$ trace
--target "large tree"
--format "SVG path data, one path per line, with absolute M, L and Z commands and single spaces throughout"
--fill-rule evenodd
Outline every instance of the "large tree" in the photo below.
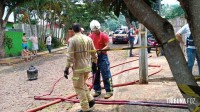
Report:
M 0 58 L 5 57 L 4 43 L 5 31 L 6 25 L 9 17 L 13 10 L 17 7 L 25 3 L 26 2 L 32 1 L 30 0 L 1 0 L 0 3 Z M 4 13 L 5 12 L 5 17 L 3 20 Z M 6 10 L 7 7 L 7 11 L 4 10 Z
M 138 20 L 141 23 L 147 27 L 155 37 L 158 42 L 162 45 L 162 48 L 165 54 L 165 56 L 168 62 L 173 75 L 178 86 L 184 98 L 195 98 L 195 104 L 194 104 L 187 102 L 189 106 L 189 110 L 192 111 L 198 111 L 198 106 L 200 102 L 199 97 L 195 97 L 191 94 L 186 94 L 188 93 L 181 88 L 183 88 L 188 86 L 192 86 L 197 88 L 198 90 L 198 86 L 192 74 L 189 70 L 187 66 L 187 64 L 182 51 L 179 45 L 178 41 L 174 40 L 175 36 L 174 30 L 172 25 L 165 19 L 163 18 L 154 11 L 147 3 L 147 2 L 151 2 L 152 0 L 105 0 L 103 1 L 108 5 L 112 5 L 114 2 L 117 3 L 117 8 L 116 10 L 120 11 L 119 7 L 120 8 L 123 8 L 122 7 L 119 2 L 120 1 L 121 1 L 121 4 L 125 3 L 127 7 L 130 11 Z M 200 41 L 199 35 L 200 29 L 199 9 L 200 5 L 200 1 L 198 0 L 179 0 L 181 4 L 183 9 L 185 10 L 187 19 L 193 35 L 195 44 L 198 49 L 199 52 L 200 50 L 200 44 L 196 43 Z

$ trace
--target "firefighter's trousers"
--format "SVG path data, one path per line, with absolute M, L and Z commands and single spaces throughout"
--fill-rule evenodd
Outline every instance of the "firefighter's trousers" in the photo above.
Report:
M 86 84 L 86 81 L 88 77 L 89 72 L 85 72 L 87 73 L 75 73 L 73 74 L 73 78 L 72 78 L 73 80 L 73 84 L 77 95 L 80 102 L 81 107 L 83 111 L 89 111 L 89 101 L 93 100 L 94 99 L 92 95 L 90 93 L 89 89 Z
M 110 64 L 107 54 L 100 53 L 99 55 L 98 53 L 98 69 L 96 73 L 93 72 L 94 88 L 95 91 L 100 92 L 102 88 L 101 89 L 101 85 L 100 82 L 101 84 L 100 78 L 101 80 L 101 74 L 102 76 L 104 85 L 106 92 L 113 92 L 113 87 L 112 78 L 110 70 Z

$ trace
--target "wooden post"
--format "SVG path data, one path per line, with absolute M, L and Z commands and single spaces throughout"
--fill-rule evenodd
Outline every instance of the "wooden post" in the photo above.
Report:
M 139 52 L 139 83 L 142 84 L 147 84 L 148 82 L 148 69 L 147 60 L 148 62 L 147 57 L 147 48 L 142 48 L 144 49 L 140 49 Z M 141 24 L 140 23 L 140 28 L 139 28 L 140 30 L 140 34 L 139 32 L 140 38 L 140 46 L 147 46 L 147 29 Z

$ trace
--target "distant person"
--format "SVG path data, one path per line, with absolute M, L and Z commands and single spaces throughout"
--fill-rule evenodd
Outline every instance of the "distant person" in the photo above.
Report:
M 194 44 L 190 29 L 188 24 L 187 24 L 183 26 L 176 34 L 177 39 L 179 40 L 180 44 L 185 45 L 186 45 L 187 49 L 186 53 L 187 51 L 188 66 L 190 71 L 192 72 L 193 66 L 194 66 L 195 58 L 197 59 L 199 74 L 198 74 L 200 77 L 200 58 L 198 57 L 196 48 Z M 185 44 L 182 39 L 183 38 L 183 34 L 185 34 L 187 38 L 187 40 Z
M 139 31 L 136 27 L 135 30 L 135 36 L 134 41 L 134 45 L 138 44 Z
M 36 35 L 34 33 L 33 35 L 30 39 L 32 43 L 32 50 L 34 55 L 37 55 L 38 45 L 38 39 Z
M 133 57 L 134 56 L 132 52 L 132 48 L 134 47 L 134 43 L 135 37 L 136 36 L 135 31 L 133 26 L 131 26 L 130 30 L 128 32 L 128 36 L 129 44 L 131 48 L 129 53 L 129 57 Z
M 51 53 L 51 49 L 52 41 L 52 34 L 49 34 L 47 38 L 46 39 L 46 45 L 49 52 L 50 53 Z
M 25 47 L 28 48 L 27 37 L 26 38 L 26 33 L 23 33 L 22 42 L 22 48 L 25 49 Z
M 26 47 L 22 50 L 21 55 L 24 60 L 24 61 L 28 61 L 32 60 L 32 52 L 27 49 L 29 48 Z

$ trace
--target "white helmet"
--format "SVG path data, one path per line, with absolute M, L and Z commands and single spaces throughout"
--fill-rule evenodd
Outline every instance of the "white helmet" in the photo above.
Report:
M 99 30 L 100 30 L 101 27 L 99 22 L 96 20 L 92 20 L 90 23 L 90 28 L 92 31 Z
M 84 32 L 85 31 L 84 28 L 81 27 L 81 32 Z

